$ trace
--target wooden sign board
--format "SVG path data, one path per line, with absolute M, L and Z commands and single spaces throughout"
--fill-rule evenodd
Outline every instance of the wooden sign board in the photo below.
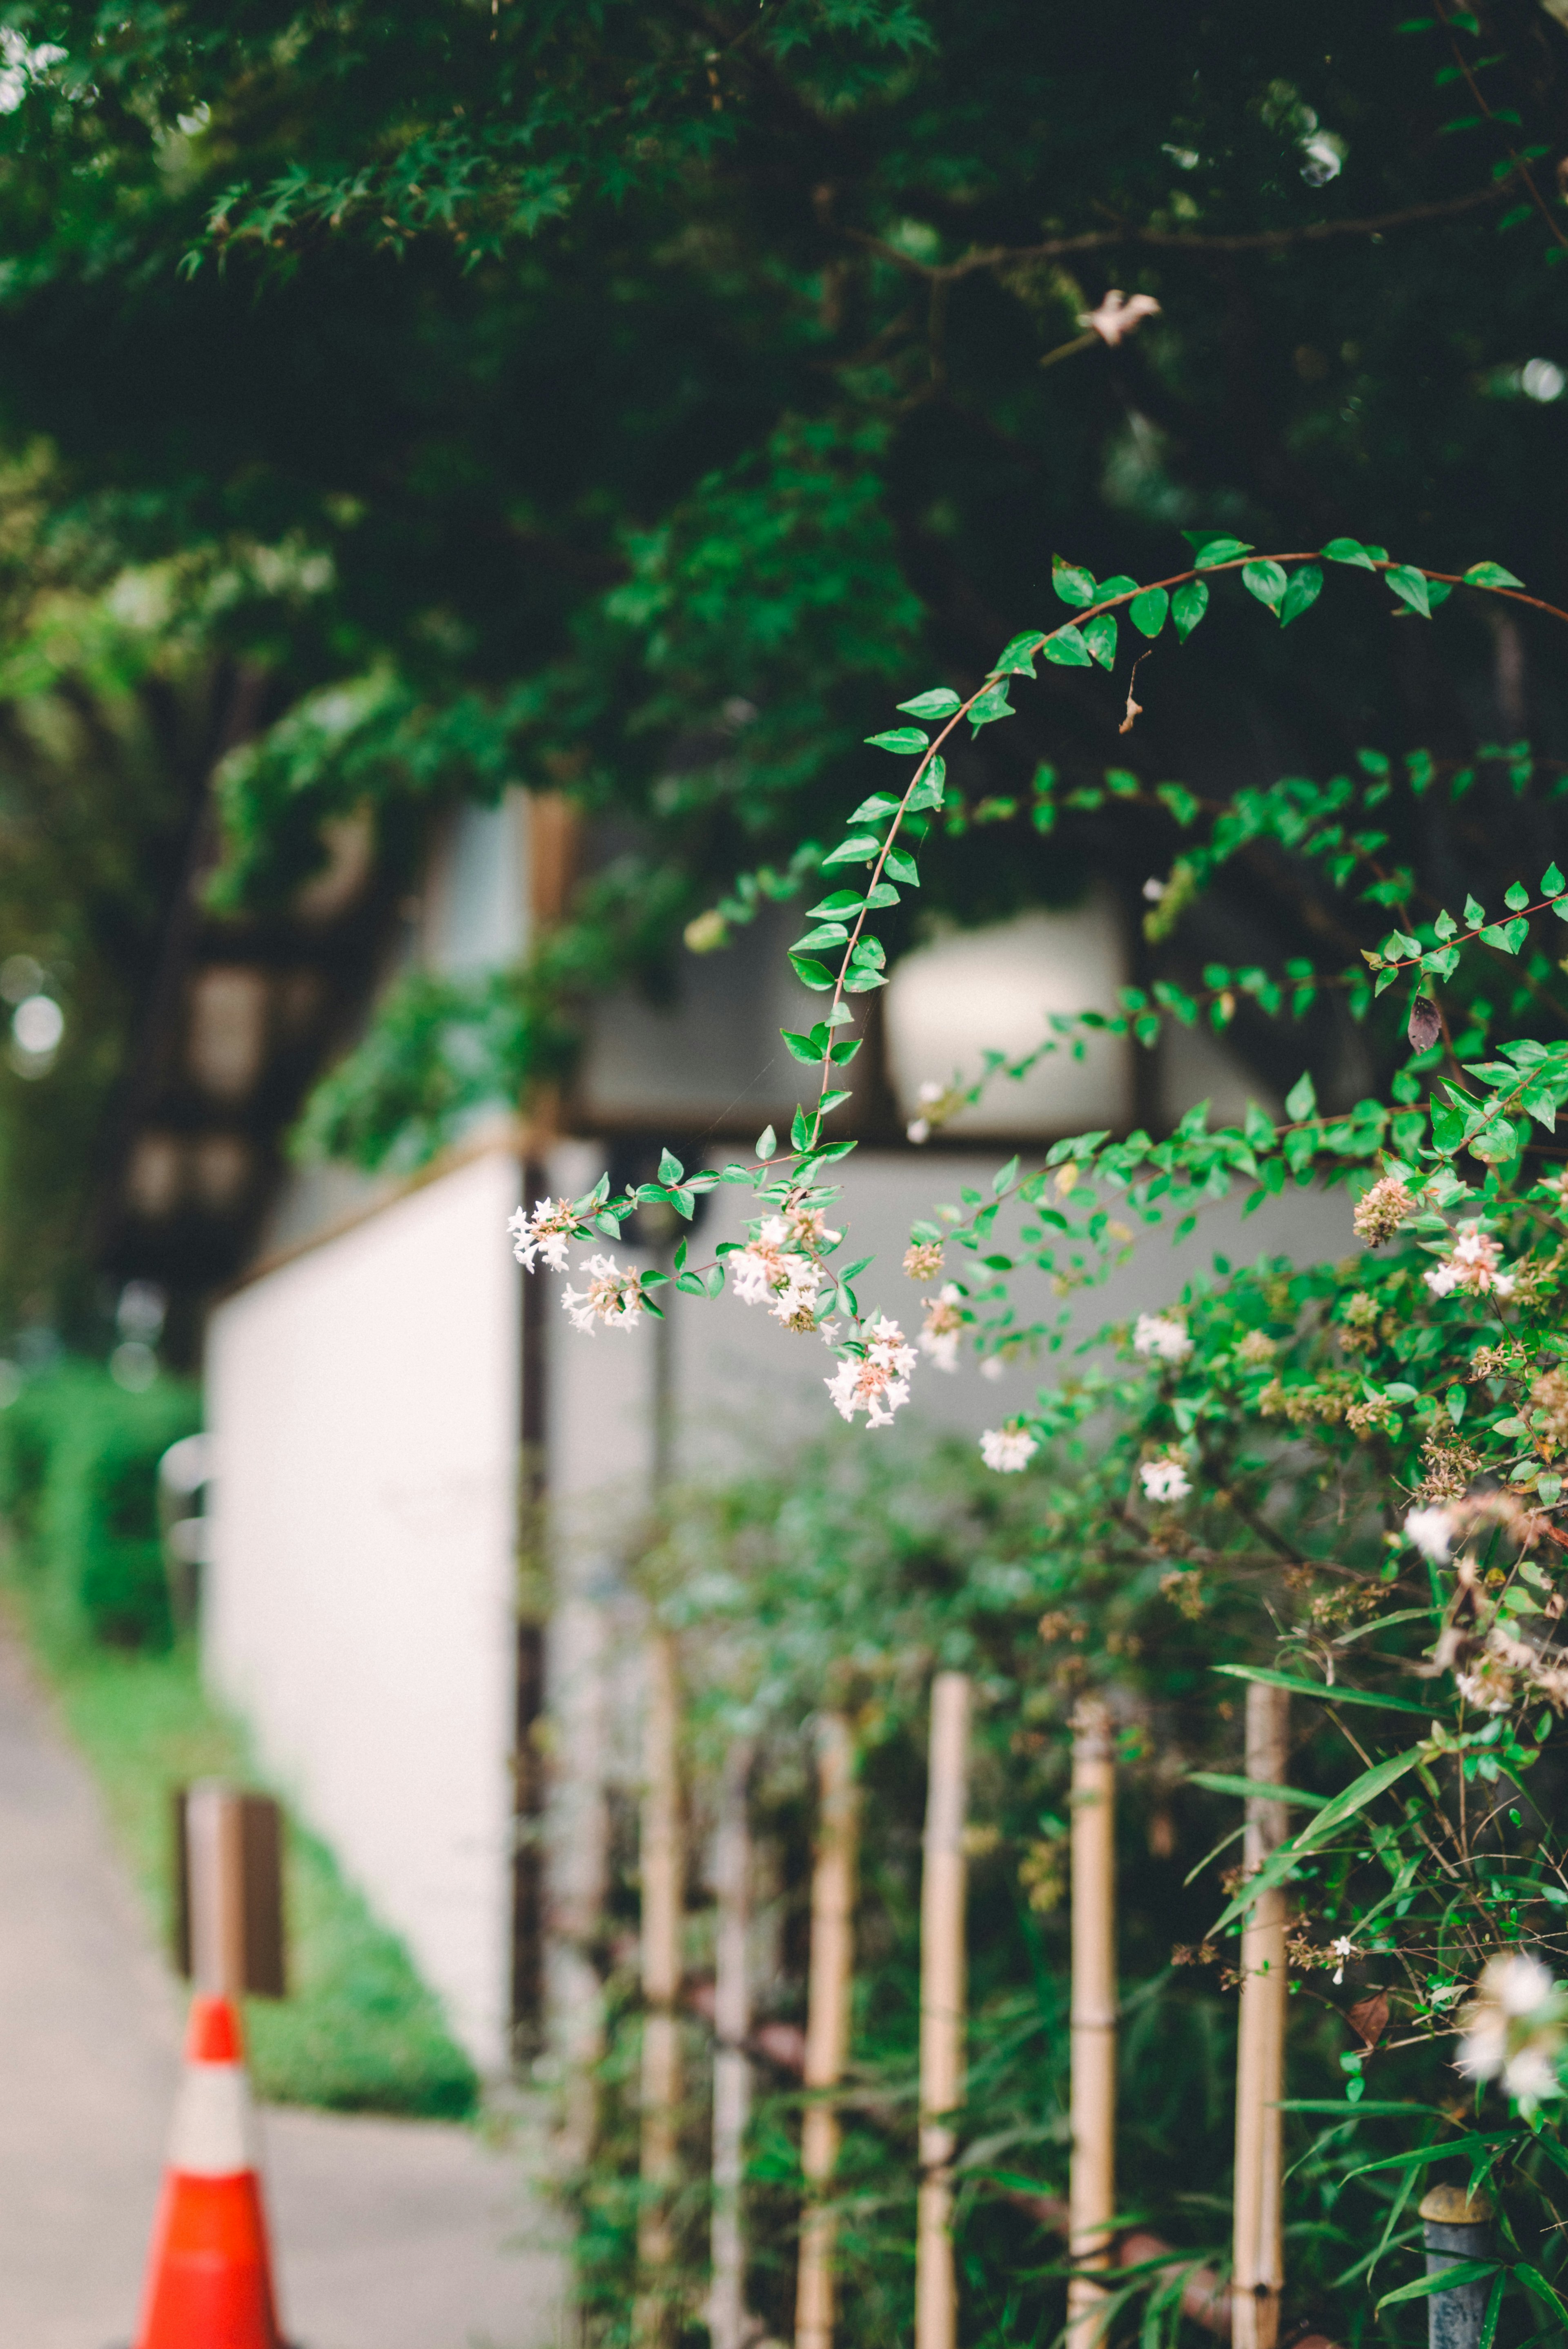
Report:
M 176 1790 L 173 1797 L 174 1954 L 178 1971 L 202 1992 L 232 1997 L 243 1994 L 280 1998 L 286 1995 L 285 1935 L 283 1891 L 283 1826 L 280 1807 L 273 1798 L 207 1780 Z

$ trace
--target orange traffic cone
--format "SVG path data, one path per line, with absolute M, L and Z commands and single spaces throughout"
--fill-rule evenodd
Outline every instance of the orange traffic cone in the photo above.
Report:
M 237 2014 L 224 1997 L 197 1996 L 191 2009 L 183 2077 L 176 2107 L 168 2167 L 154 2230 L 138 2349 L 284 2349 L 277 2325 L 249 2094 Z

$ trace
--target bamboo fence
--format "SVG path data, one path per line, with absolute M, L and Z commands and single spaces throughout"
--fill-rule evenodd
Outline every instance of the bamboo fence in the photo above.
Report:
M 819 1830 L 812 1884 L 811 1929 L 804 2084 L 810 2098 L 803 2117 L 801 2158 L 807 2198 L 800 2228 L 797 2293 L 796 2349 L 830 2349 L 834 2322 L 833 2257 L 836 2230 L 832 2212 L 821 2200 L 837 2164 L 841 2127 L 830 2093 L 840 2085 L 848 2057 L 853 1954 L 853 1911 L 859 1825 L 853 1744 L 850 1724 L 842 1715 L 829 1713 L 819 1723 Z
M 954 2349 L 956 2334 L 956 2294 L 951 2225 L 953 2159 L 957 2142 L 949 2117 L 963 2098 L 965 1987 L 965 1835 L 971 1692 L 967 1675 L 946 1671 L 933 1681 L 921 1917 L 920 2116 L 915 2328 L 916 2349 Z

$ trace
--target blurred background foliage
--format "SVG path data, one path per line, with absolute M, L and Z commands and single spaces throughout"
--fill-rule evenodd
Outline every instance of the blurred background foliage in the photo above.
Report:
M 421 10 L 58 2 L 7 7 L 0 150 L 0 425 L 12 641 L 0 687 L 1 943 L 57 970 L 68 1029 L 44 1103 L 0 1071 L 6 1310 L 89 1312 L 67 1265 L 105 1108 L 200 801 L 216 776 L 228 903 L 275 901 L 320 859 L 322 823 L 369 802 L 397 854 L 427 811 L 513 781 L 570 794 L 590 827 L 580 893 L 527 973 L 439 1019 L 403 999 L 314 1120 L 315 1143 L 370 1162 L 428 1153 L 480 1080 L 449 1066 L 448 1040 L 503 1094 L 562 1071 L 587 996 L 612 984 L 665 984 L 682 929 L 742 867 L 784 862 L 864 787 L 863 736 L 905 683 L 974 683 L 1014 629 L 1048 618 L 1052 550 L 1108 574 L 1169 572 L 1186 523 L 1294 548 L 1348 528 L 1439 568 L 1493 555 L 1532 582 L 1562 568 L 1565 235 L 1554 168 L 1568 144 L 1568 31 L 1536 0 L 1501 0 L 1449 22 L 1332 0 L 1282 16 L 1229 0 L 1082 9 L 1008 0 L 603 0 L 568 6 L 441 0 Z M 1470 613 L 1387 629 L 1352 582 L 1290 646 L 1216 627 L 1140 670 L 1139 731 L 1119 747 L 1119 688 L 1058 670 L 954 765 L 970 806 L 1018 794 L 1040 760 L 1236 784 L 1342 764 L 1357 743 L 1465 755 L 1480 734 L 1562 745 L 1561 691 L 1520 623 Z M 974 919 L 1071 895 L 1096 865 L 1135 904 L 1150 834 L 1109 810 L 1009 844 L 958 836 L 928 880 L 924 912 Z M 1167 956 L 1241 959 L 1322 919 L 1299 873 L 1240 871 Z M 1401 846 L 1469 867 L 1513 820 L 1477 799 L 1471 836 L 1405 807 Z M 1158 299 L 1161 313 L 1114 348 L 1079 328 L 1111 281 Z M 51 775 L 71 802 L 45 822 Z

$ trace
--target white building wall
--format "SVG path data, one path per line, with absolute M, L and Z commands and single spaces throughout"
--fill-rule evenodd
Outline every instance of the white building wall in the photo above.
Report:
M 519 1197 L 516 1157 L 509 1146 L 492 1149 L 256 1279 L 217 1309 L 209 1335 L 209 1415 L 216 1444 L 214 1551 L 203 1614 L 204 1659 L 211 1682 L 251 1724 L 263 1757 L 445 1999 L 452 2029 L 485 2071 L 503 2066 L 509 2014 L 516 1475 L 519 1430 L 519 1293 L 504 1224 Z

